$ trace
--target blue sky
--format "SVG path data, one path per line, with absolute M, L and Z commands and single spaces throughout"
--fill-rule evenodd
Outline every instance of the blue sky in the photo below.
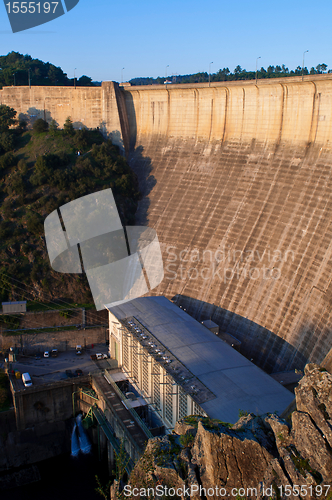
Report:
M 105 0 L 80 0 L 77 6 L 60 18 L 35 28 L 18 33 L 12 34 L 4 5 L 0 19 L 0 54 L 4 55 L 13 50 L 60 66 L 72 78 L 76 68 L 76 76 L 88 75 L 94 80 L 111 80 L 120 81 L 122 68 L 124 80 L 142 76 L 165 76 L 167 64 L 167 75 L 192 73 L 209 70 L 209 63 L 213 61 L 211 73 L 228 66 L 232 72 L 237 64 L 248 70 L 254 70 L 257 56 L 262 56 L 257 65 L 266 67 L 270 65 L 284 64 L 291 69 L 302 64 L 303 51 L 308 50 L 304 64 L 309 68 L 325 62 L 332 69 L 332 37 L 328 27 L 332 12 L 331 2 L 287 1 L 281 0 L 277 2 L 239 0 L 233 2 L 217 0 L 204 1 L 170 0 L 166 1 L 134 0 L 117 1 Z

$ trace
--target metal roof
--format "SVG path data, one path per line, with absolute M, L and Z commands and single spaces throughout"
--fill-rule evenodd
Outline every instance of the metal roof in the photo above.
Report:
M 219 419 L 226 422 L 235 423 L 239 417 L 239 410 L 261 414 L 269 412 L 275 412 L 282 413 L 293 400 L 294 396 L 266 373 L 224 342 L 185 312 L 163 296 L 158 296 L 137 298 L 131 301 L 109 308 L 112 314 L 118 319 L 124 319 L 130 316 L 137 318 L 157 339 L 211 391 L 215 394 L 215 398 L 200 404 L 202 408 L 210 417 Z

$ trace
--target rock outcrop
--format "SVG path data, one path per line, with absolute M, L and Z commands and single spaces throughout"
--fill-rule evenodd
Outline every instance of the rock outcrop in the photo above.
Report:
M 332 376 L 324 369 L 309 363 L 305 368 L 305 374 L 295 391 L 296 395 L 296 409 L 284 420 L 274 414 L 267 414 L 258 416 L 251 414 L 241 417 L 237 423 L 233 425 L 199 416 L 190 416 L 178 422 L 172 435 L 151 439 L 144 454 L 136 465 L 124 490 L 116 495 L 126 498 L 149 498 L 154 496 L 161 498 L 202 499 L 250 498 L 266 500 L 273 499 L 332 499 Z

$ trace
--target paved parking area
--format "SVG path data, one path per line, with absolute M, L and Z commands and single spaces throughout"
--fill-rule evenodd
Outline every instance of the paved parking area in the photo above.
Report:
M 47 358 L 42 357 L 38 361 L 34 356 L 28 357 L 22 357 L 18 356 L 18 362 L 11 362 L 11 369 L 21 373 L 28 372 L 32 379 L 34 385 L 39 385 L 46 383 L 67 379 L 65 371 L 70 369 L 74 374 L 76 369 L 81 369 L 84 376 L 99 369 L 114 367 L 109 358 L 98 362 L 91 360 L 90 354 L 102 353 L 108 354 L 108 347 L 104 344 L 93 349 L 88 349 L 81 355 L 77 355 L 74 349 L 64 352 L 59 352 L 58 357 L 54 358 L 51 357 Z M 4 363 L 0 363 L 0 367 L 4 368 Z

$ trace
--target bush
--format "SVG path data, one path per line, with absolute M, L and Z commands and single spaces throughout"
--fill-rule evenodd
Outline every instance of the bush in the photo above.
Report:
M 52 136 L 56 135 L 56 133 L 58 129 L 58 124 L 53 118 L 49 126 L 49 131 Z
M 76 133 L 75 132 L 72 121 L 71 121 L 70 117 L 67 117 L 63 128 L 64 132 L 65 135 L 72 136 Z
M 33 213 L 28 216 L 27 223 L 27 228 L 30 233 L 38 235 L 42 233 L 43 231 L 43 221 L 42 217 L 38 214 L 37 213 Z
M 0 145 L 2 149 L 4 152 L 8 152 L 14 149 L 15 145 L 15 139 L 14 135 L 11 131 L 7 131 L 2 133 L 0 139 Z
M 88 146 L 89 141 L 88 140 L 88 133 L 86 129 L 84 128 L 80 130 L 76 130 L 75 134 L 74 141 L 75 146 L 79 149 L 86 149 Z
M 40 118 L 36 120 L 33 125 L 33 129 L 34 133 L 39 134 L 48 131 L 49 126 L 47 122 L 44 120 Z
M 8 194 L 20 195 L 24 195 L 25 189 L 25 182 L 23 177 L 21 173 L 19 172 L 15 172 L 10 178 L 10 183 L 7 187 L 7 190 Z
M 16 164 L 16 159 L 12 153 L 11 152 L 7 152 L 7 153 L 1 156 L 0 159 L 0 169 L 3 170 L 4 170 L 13 166 Z
M 193 435 L 189 433 L 188 433 L 180 436 L 180 442 L 181 446 L 186 447 L 188 447 L 192 445 L 195 439 Z
M 17 165 L 17 166 L 19 170 L 23 175 L 27 174 L 28 170 L 28 167 L 25 160 L 24 159 L 20 159 Z

